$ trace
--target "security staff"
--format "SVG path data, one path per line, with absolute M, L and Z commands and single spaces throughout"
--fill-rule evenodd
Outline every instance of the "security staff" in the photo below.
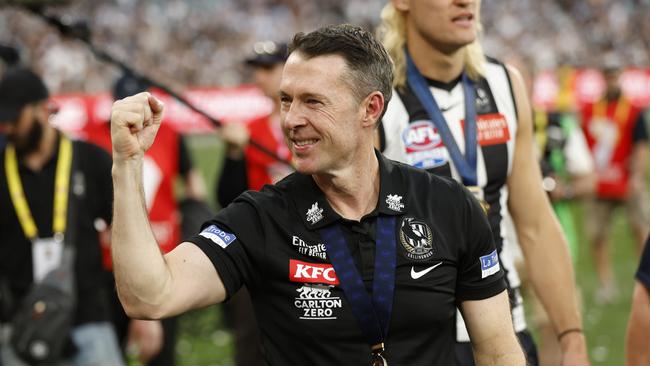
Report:
M 0 278 L 6 278 L 14 302 L 8 317 L 13 317 L 19 305 L 27 295 L 33 283 L 41 281 L 50 270 L 58 267 L 63 243 L 58 239 L 68 225 L 76 231 L 75 252 L 75 275 L 77 303 L 71 335 L 61 334 L 61 338 L 70 336 L 73 345 L 61 365 L 122 365 L 116 338 L 110 319 L 106 281 L 102 274 L 99 242 L 95 222 L 98 217 L 110 221 L 111 209 L 110 156 L 97 147 L 80 141 L 72 141 L 49 123 L 49 92 L 40 77 L 28 69 L 16 68 L 7 71 L 0 82 L 0 123 L 5 124 L 8 143 L 0 153 Z M 72 199 L 59 192 L 68 192 L 65 181 L 68 176 L 78 211 L 77 220 L 61 224 L 67 206 L 57 203 Z M 0 356 L 6 365 L 20 366 L 26 364 L 18 359 L 12 348 L 2 346 Z M 73 174 L 65 174 L 60 167 L 70 163 L 74 157 L 78 167 Z M 3 329 L 0 342 L 7 341 L 11 329 Z
M 308 34 L 295 35 L 281 81 L 282 127 L 298 172 L 259 192 L 247 192 L 205 225 L 199 234 L 163 257 L 157 249 L 142 203 L 140 174 L 143 154 L 150 147 L 162 117 L 163 105 L 146 92 L 115 103 L 112 114 L 115 198 L 113 236 L 115 272 L 119 295 L 128 313 L 137 317 L 160 318 L 224 300 L 244 284 L 249 288 L 260 325 L 266 361 L 271 365 L 387 365 L 453 364 L 454 307 L 460 306 L 466 318 L 479 364 L 523 365 L 525 361 L 512 328 L 503 279 L 489 227 L 479 205 L 463 187 L 453 181 L 435 177 L 384 158 L 373 151 L 372 135 L 391 95 L 392 65 L 386 51 L 370 34 L 357 27 L 343 25 L 323 28 Z

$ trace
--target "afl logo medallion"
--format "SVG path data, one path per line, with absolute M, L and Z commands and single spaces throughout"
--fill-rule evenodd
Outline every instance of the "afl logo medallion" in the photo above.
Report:
M 401 244 L 405 248 L 407 257 L 414 260 L 425 260 L 432 257 L 435 253 L 432 239 L 433 235 L 431 230 L 425 222 L 411 217 L 405 217 L 402 222 L 399 235 Z

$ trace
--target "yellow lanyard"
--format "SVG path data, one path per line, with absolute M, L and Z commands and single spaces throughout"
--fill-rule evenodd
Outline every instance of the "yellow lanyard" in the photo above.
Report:
M 72 158 L 72 142 L 67 138 L 61 135 L 55 177 L 53 216 L 53 230 L 55 238 L 62 240 L 66 225 L 66 219 L 71 166 Z M 38 231 L 25 196 L 18 169 L 18 164 L 14 147 L 10 144 L 6 146 L 5 167 L 9 192 L 13 204 L 19 221 L 27 238 L 34 241 L 38 236 Z

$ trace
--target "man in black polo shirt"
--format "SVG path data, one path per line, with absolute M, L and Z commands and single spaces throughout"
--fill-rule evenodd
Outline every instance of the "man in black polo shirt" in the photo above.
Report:
M 56 222 L 61 216 L 57 203 L 63 197 L 69 201 L 73 199 L 59 182 L 69 176 L 69 184 L 76 203 L 77 219 L 64 225 L 76 230 L 75 253 L 75 285 L 77 303 L 72 332 L 60 337 L 70 337 L 74 346 L 60 365 L 123 365 L 116 338 L 110 322 L 106 281 L 102 272 L 98 234 L 94 226 L 95 220 L 100 217 L 110 222 L 111 209 L 110 156 L 94 145 L 71 140 L 48 123 L 50 113 L 47 89 L 40 77 L 28 70 L 19 68 L 8 70 L 0 81 L 0 123 L 4 125 L 8 143 L 0 152 L 0 279 L 6 281 L 13 301 L 9 306 L 7 319 L 0 319 L 0 323 L 10 320 L 34 283 L 41 281 L 50 270 L 58 267 L 63 246 L 62 234 L 68 232 Z M 0 337 L 0 359 L 7 365 L 18 366 L 25 365 L 6 343 L 12 330 L 4 325 Z M 65 156 L 76 161 L 77 168 L 70 174 L 59 174 Z M 9 195 L 10 187 L 14 193 L 22 189 L 24 200 Z M 28 215 L 17 216 L 18 207 L 26 207 Z M 62 153 L 66 147 L 71 154 Z M 55 194 L 55 189 L 65 195 Z M 59 207 L 65 212 L 67 206 Z
M 354 26 L 330 26 L 294 37 L 281 82 L 281 123 L 297 172 L 273 186 L 244 194 L 203 226 L 201 233 L 163 257 L 158 251 L 143 208 L 141 175 L 142 155 L 151 144 L 162 117 L 163 105 L 146 92 L 115 103 L 112 114 L 114 200 L 113 252 L 117 289 L 127 312 L 136 317 L 160 318 L 225 300 L 244 284 L 249 288 L 261 330 L 264 356 L 268 365 L 453 365 L 454 306 L 459 305 L 467 322 L 479 365 L 522 365 L 526 362 L 513 332 L 505 286 L 486 217 L 478 203 L 460 184 L 387 160 L 373 150 L 373 132 L 391 96 L 392 64 L 383 47 L 368 33 Z

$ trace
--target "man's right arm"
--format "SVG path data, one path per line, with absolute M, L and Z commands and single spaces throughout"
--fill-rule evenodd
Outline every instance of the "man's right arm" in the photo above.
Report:
M 111 120 L 111 131 L 113 146 L 113 165 L 114 207 L 112 233 L 112 252 L 116 282 L 119 297 L 128 315 L 135 318 L 158 319 L 178 314 L 191 309 L 204 306 L 224 300 L 226 292 L 218 273 L 206 255 L 192 243 L 183 243 L 166 255 L 162 255 L 150 227 L 144 197 L 142 178 L 142 160 L 144 153 L 152 144 L 162 119 L 163 104 L 147 93 L 141 93 L 114 103 Z

